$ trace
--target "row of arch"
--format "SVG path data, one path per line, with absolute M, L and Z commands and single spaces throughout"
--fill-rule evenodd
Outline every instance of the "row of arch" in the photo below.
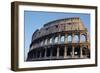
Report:
M 30 48 L 32 49 L 43 46 L 53 44 L 61 44 L 74 43 L 85 43 L 89 41 L 89 39 L 87 35 L 88 34 L 72 34 L 70 35 L 66 34 L 62 34 L 58 33 L 60 34 L 55 34 L 49 37 L 44 38 L 40 40 L 35 43 L 34 42 Z
M 75 36 L 71 35 L 66 35 L 68 36 L 64 35 L 57 35 L 59 36 L 55 35 L 52 37 L 44 39 L 41 41 L 41 46 L 44 45 L 50 44 L 63 43 L 83 43 L 87 42 L 87 36 L 83 34 L 81 35 L 73 35 Z
M 70 45 L 70 46 L 65 47 L 67 46 L 58 46 L 46 47 L 35 49 L 33 49 L 33 50 L 29 52 L 27 60 L 37 60 L 50 59 L 60 59 L 73 58 L 90 58 L 90 53 L 89 48 L 85 46 L 86 47 L 82 47 L 78 46 L 74 47 Z
M 70 42 L 72 42 L 72 38 L 75 39 L 75 43 L 78 43 L 79 41 L 79 35 L 75 35 L 74 38 L 70 35 L 67 37 L 67 41 Z M 59 42 L 58 41 L 58 37 L 56 37 L 58 36 L 54 37 L 54 39 L 53 38 L 52 36 L 50 39 L 50 43 L 52 43 L 53 41 L 54 40 L 54 44 L 55 43 Z M 63 42 L 64 44 L 66 37 L 65 36 L 61 36 L 60 40 L 62 44 Z M 84 35 L 81 36 L 81 41 L 84 42 L 86 41 L 86 36 Z

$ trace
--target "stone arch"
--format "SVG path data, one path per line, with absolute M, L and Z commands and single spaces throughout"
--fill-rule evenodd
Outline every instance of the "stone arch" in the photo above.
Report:
M 42 47 L 44 45 L 44 41 L 42 39 L 41 44 Z
M 80 39 L 81 41 L 82 42 L 86 42 L 86 35 L 84 34 L 82 34 L 80 38 L 82 39 Z
M 41 52 L 41 57 L 43 58 L 45 55 L 45 49 L 44 48 L 40 48 L 42 49 Z
M 58 38 L 59 37 L 55 36 L 54 41 L 54 43 L 57 43 L 58 42 Z
M 37 50 L 37 58 L 41 57 L 40 56 L 40 50 Z
M 76 46 L 75 48 L 74 55 L 80 57 L 80 46 Z
M 59 56 L 64 56 L 64 46 L 60 46 L 59 52 Z
M 68 40 L 67 38 L 69 44 L 70 43 L 72 42 L 72 35 L 68 35 Z
M 69 56 L 73 55 L 71 54 L 72 52 L 72 47 L 73 46 L 69 45 L 67 51 L 67 55 Z
M 60 39 L 61 43 L 64 43 L 65 41 L 65 36 L 63 34 Z
M 47 39 L 45 39 L 44 44 L 47 45 Z
M 31 54 L 33 54 L 31 50 L 28 54 L 29 58 L 28 56 L 28 59 L 32 59 L 33 57 L 33 55 Z
M 54 58 L 57 54 L 57 47 L 55 46 L 53 47 L 52 48 L 52 56 L 54 56 Z
M 50 57 L 51 51 L 52 53 L 51 48 L 47 48 L 47 52 L 46 56 L 49 57 Z
M 74 35 L 74 42 L 77 43 L 79 42 L 79 35 Z
M 87 48 L 85 46 L 83 47 L 82 48 L 83 55 L 86 55 L 86 50 Z
M 82 47 L 82 54 L 87 57 L 90 58 L 90 50 L 86 47 Z
M 49 39 L 49 43 L 52 44 L 52 37 Z

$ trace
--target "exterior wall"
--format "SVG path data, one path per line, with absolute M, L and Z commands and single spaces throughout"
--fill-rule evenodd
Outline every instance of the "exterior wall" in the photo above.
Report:
M 60 20 L 62 19 L 55 21 L 54 20 L 51 24 L 51 22 L 47 24 L 45 24 L 45 26 L 38 31 L 36 32 L 38 33 L 33 34 L 32 38 L 33 37 L 32 41 L 33 40 L 34 42 L 34 40 L 39 38 L 40 37 L 47 35 L 48 34 L 44 34 L 46 33 L 50 34 L 56 32 L 66 31 L 79 30 L 85 30 L 85 28 L 80 19 L 78 18 L 66 18 L 68 19 L 64 19 Z M 46 25 L 47 25 L 47 26 L 46 27 Z M 57 27 L 58 27 L 58 28 L 57 29 Z M 36 34 L 36 35 L 35 36 L 35 34 Z
M 89 45 L 90 47 L 89 33 L 79 18 L 68 18 L 66 19 L 62 19 L 51 22 L 48 23 L 44 25 L 44 27 L 39 30 L 38 30 L 34 33 L 33 33 L 32 37 L 32 41 L 30 45 L 30 52 L 29 50 L 27 61 L 41 60 L 45 60 L 60 59 L 65 59 L 82 58 L 90 58 L 90 49 Z M 76 43 L 75 39 L 75 36 L 77 36 L 78 40 Z M 83 39 L 80 37 L 84 36 L 86 40 L 82 41 Z M 69 35 L 71 37 L 71 41 L 67 41 L 70 39 L 68 39 Z M 56 39 L 56 43 L 55 41 Z

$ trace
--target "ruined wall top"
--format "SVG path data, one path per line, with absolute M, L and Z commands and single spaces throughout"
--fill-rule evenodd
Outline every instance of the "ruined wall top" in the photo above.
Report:
M 65 18 L 52 21 L 45 24 L 44 23 L 44 27 L 55 25 L 59 23 L 59 24 L 68 23 L 77 22 L 81 22 L 80 18 L 78 17 L 74 17 L 70 18 Z
M 65 31 L 72 31 L 79 30 L 77 31 L 83 30 L 87 30 L 84 25 L 80 18 L 78 17 L 71 17 L 73 18 L 68 18 L 60 19 L 49 22 L 45 24 L 44 25 L 42 28 L 38 29 L 33 33 L 32 37 L 32 41 L 39 38 L 40 37 L 53 33 L 55 33 Z

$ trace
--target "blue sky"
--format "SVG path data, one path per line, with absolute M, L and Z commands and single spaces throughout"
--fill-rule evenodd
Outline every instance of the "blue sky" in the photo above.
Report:
M 24 59 L 28 58 L 27 57 L 27 54 L 29 50 L 29 46 L 31 42 L 32 35 L 36 29 L 38 29 L 42 27 L 45 23 L 55 20 L 64 18 L 75 17 L 79 17 L 83 22 L 85 26 L 88 30 L 90 33 L 90 14 L 78 13 L 71 13 L 57 12 L 50 12 L 36 11 L 24 11 L 24 24 L 25 22 L 24 26 L 25 30 L 24 28 L 24 53 L 25 51 L 24 55 L 25 55 Z

